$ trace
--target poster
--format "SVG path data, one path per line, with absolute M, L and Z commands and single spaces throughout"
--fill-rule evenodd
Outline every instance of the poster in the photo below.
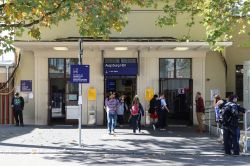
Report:
M 154 94 L 154 89 L 152 88 L 146 88 L 145 95 L 146 100 L 149 101 L 153 98 Z
M 91 101 L 95 101 L 96 99 L 96 89 L 94 88 L 89 88 L 88 91 L 88 100 Z

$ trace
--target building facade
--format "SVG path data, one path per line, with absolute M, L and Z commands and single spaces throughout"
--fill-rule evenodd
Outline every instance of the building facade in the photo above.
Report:
M 165 92 L 171 112 L 169 122 L 175 124 L 196 124 L 195 101 L 195 92 L 200 91 L 205 100 L 211 100 L 211 92 L 219 92 L 223 98 L 226 96 L 226 92 L 237 92 L 234 83 L 236 78 L 235 71 L 236 65 L 242 65 L 244 61 L 248 60 L 247 53 L 249 48 L 240 48 L 232 44 L 232 42 L 222 42 L 221 45 L 225 47 L 225 52 L 221 53 L 215 52 L 211 50 L 206 42 L 200 42 L 204 37 L 205 32 L 203 27 L 197 26 L 191 30 L 192 42 L 178 42 L 174 39 L 186 34 L 187 30 L 182 22 L 175 27 L 161 29 L 155 26 L 154 22 L 161 11 L 143 11 L 136 10 L 129 13 L 129 23 L 122 33 L 112 33 L 111 37 L 109 41 L 98 40 L 86 38 L 83 39 L 83 64 L 89 65 L 90 69 L 90 79 L 88 84 L 83 84 L 82 92 L 83 96 L 81 100 L 83 113 L 82 116 L 82 124 L 94 124 L 101 125 L 105 124 L 105 118 L 104 101 L 106 96 L 109 91 L 114 91 L 121 95 L 125 95 L 132 99 L 134 95 L 138 95 L 146 111 L 149 106 L 149 102 L 146 98 L 147 91 L 150 89 L 156 93 Z M 25 98 L 24 122 L 28 124 L 37 124 L 41 125 L 54 124 L 71 124 L 77 122 L 69 116 L 77 116 L 72 106 L 76 106 L 79 99 L 78 94 L 78 84 L 72 84 L 70 81 L 70 65 L 78 63 L 79 48 L 77 28 L 73 27 L 75 20 L 73 19 L 48 30 L 44 29 L 42 32 L 42 41 L 31 41 L 29 37 L 25 36 L 17 39 L 15 45 L 21 54 L 21 59 L 19 68 L 15 78 L 15 86 Z M 26 81 L 31 81 L 31 88 L 26 91 L 21 91 L 23 85 L 20 84 Z M 94 89 L 96 92 L 96 100 L 88 100 L 89 89 Z M 143 120 L 144 123 L 149 124 L 149 118 L 147 115 Z M 120 52 L 114 49 L 120 47 L 127 49 Z M 54 49 L 59 47 L 64 48 L 64 51 Z M 181 47 L 187 50 L 178 51 Z M 145 17 L 148 21 L 142 21 Z M 96 120 L 93 122 L 93 114 Z M 240 54 L 241 58 L 236 57 Z M 181 19 L 185 20 L 185 16 Z

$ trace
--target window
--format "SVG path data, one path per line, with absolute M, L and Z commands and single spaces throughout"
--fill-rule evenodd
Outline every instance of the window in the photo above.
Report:
M 243 75 L 244 71 L 243 69 L 243 65 L 236 65 L 236 74 L 235 78 L 236 84 L 236 94 L 239 98 L 240 101 L 243 101 Z
M 105 58 L 104 61 L 104 63 L 137 63 L 137 59 L 135 58 Z
M 170 58 L 172 59 L 160 59 L 160 78 L 191 78 L 191 59 L 186 58 L 174 59 Z
M 66 73 L 66 78 L 69 78 L 70 76 L 70 65 L 78 64 L 78 59 L 76 58 L 66 58 L 68 59 L 62 58 L 49 58 L 49 77 L 52 78 L 64 78 Z

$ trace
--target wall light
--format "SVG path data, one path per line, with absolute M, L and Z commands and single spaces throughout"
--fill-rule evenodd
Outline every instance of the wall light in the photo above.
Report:
M 185 51 L 190 49 L 187 47 L 175 47 L 174 50 L 177 51 Z
M 119 51 L 124 51 L 128 50 L 128 47 L 115 47 L 114 50 Z
M 67 51 L 69 49 L 66 47 L 53 47 L 54 50 L 59 51 Z

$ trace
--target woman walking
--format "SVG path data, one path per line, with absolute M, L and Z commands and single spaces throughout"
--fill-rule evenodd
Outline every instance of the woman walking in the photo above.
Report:
M 138 127 L 139 132 L 141 132 L 141 119 L 144 115 L 144 110 L 141 104 L 137 95 L 136 95 L 133 100 L 132 105 L 132 107 L 130 111 L 131 113 L 131 121 L 133 128 L 133 133 L 135 134 Z

